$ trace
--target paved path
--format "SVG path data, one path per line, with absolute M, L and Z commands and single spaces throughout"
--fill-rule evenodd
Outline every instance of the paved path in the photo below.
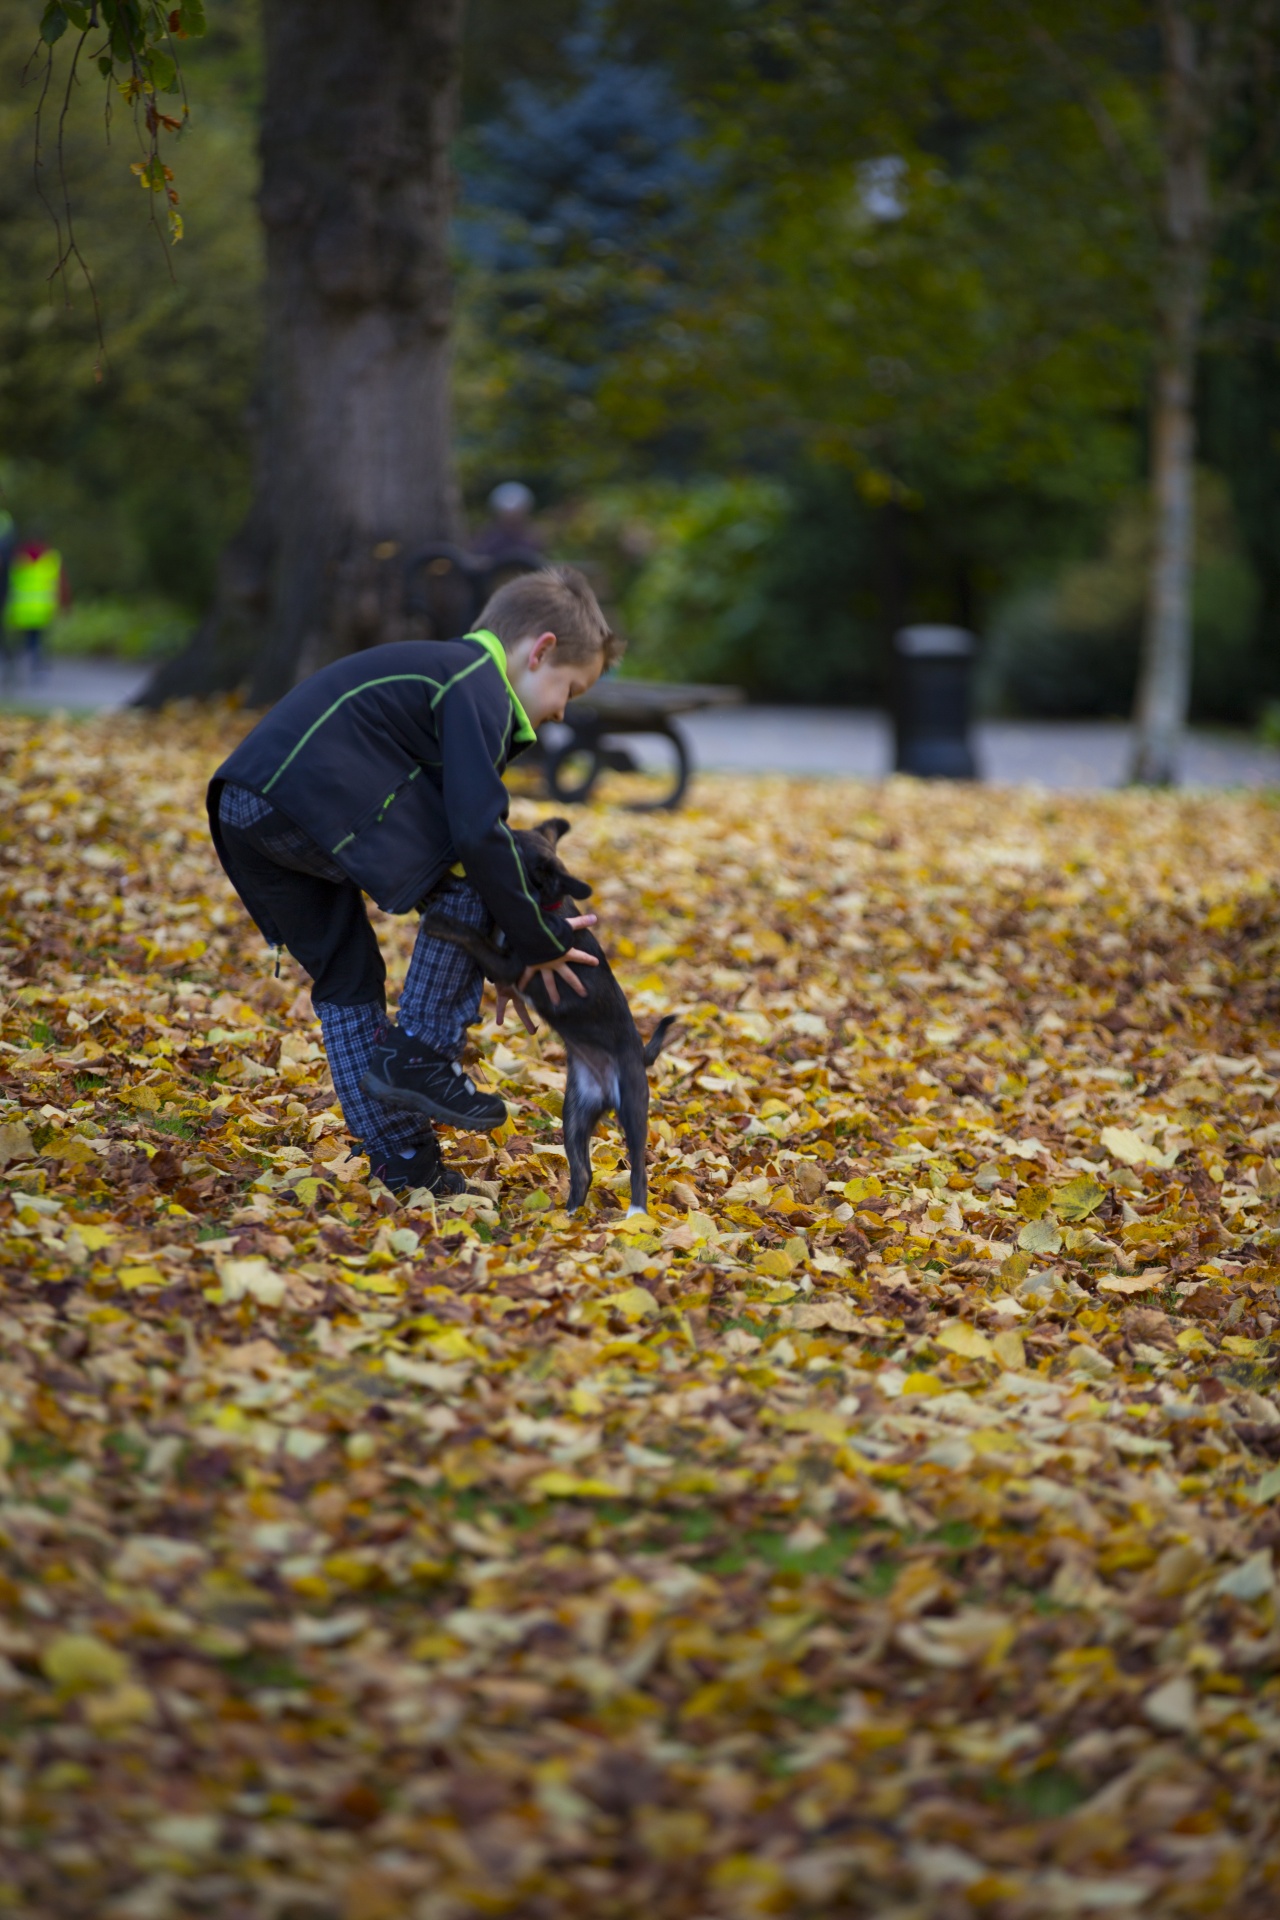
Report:
M 53 655 L 34 684 L 28 680 L 25 662 L 0 683 L 0 711 L 45 711 L 61 709 L 71 712 L 97 711 L 126 705 L 144 685 L 150 673 L 149 665 L 97 659 L 71 659 Z
M 752 706 L 694 713 L 681 719 L 700 768 L 880 778 L 892 768 L 892 732 L 886 717 L 870 710 Z M 981 776 L 997 783 L 1034 783 L 1053 788 L 1118 787 L 1127 775 L 1130 729 L 1122 722 L 990 721 L 975 726 L 975 750 Z M 1242 735 L 1197 732 L 1187 741 L 1183 769 L 1185 784 L 1213 786 L 1280 786 L 1280 750 L 1261 746 Z
M 883 777 L 892 766 L 890 725 L 880 713 L 854 709 L 750 706 L 697 712 L 682 719 L 698 768 L 709 770 L 765 771 L 822 776 Z M 1031 783 L 1056 788 L 1109 788 L 1123 782 L 1128 758 L 1128 728 L 1120 722 L 997 722 L 980 723 L 975 730 L 977 758 L 984 778 L 998 783 Z M 53 659 L 41 684 L 0 690 L 0 709 L 91 711 L 127 704 L 147 679 L 147 667 L 109 661 Z M 1188 740 L 1182 774 L 1187 785 L 1280 787 L 1280 750 L 1254 744 L 1247 736 L 1200 732 Z M 652 757 L 657 764 L 663 750 L 655 742 Z

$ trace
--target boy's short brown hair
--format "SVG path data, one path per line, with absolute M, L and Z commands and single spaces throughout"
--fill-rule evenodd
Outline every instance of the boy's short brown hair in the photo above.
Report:
M 550 632 L 556 634 L 556 662 L 576 666 L 602 656 L 603 669 L 614 665 L 624 652 L 625 642 L 611 631 L 591 587 L 582 573 L 572 566 L 558 565 L 518 575 L 500 586 L 483 608 L 476 626 L 493 632 L 506 648 L 529 636 Z

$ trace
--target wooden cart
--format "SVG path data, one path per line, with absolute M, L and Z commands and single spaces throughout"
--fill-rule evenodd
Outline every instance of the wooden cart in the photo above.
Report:
M 656 737 L 667 743 L 671 765 L 669 786 L 656 798 L 628 803 L 636 812 L 678 808 L 694 768 L 689 743 L 676 722 L 680 715 L 714 706 L 739 704 L 745 698 L 740 688 L 616 679 L 609 675 L 601 679 L 586 697 L 569 703 L 562 726 L 544 728 L 538 747 L 521 759 L 527 766 L 535 751 L 540 755 L 549 796 L 567 805 L 587 801 L 602 771 L 639 772 L 639 761 L 621 741 L 627 735 Z

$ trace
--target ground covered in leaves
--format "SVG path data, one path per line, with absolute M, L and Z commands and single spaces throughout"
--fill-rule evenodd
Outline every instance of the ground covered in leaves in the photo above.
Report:
M 564 851 L 588 878 L 641 1026 L 676 1008 L 681 1036 L 655 1072 L 650 1217 L 627 1221 L 620 1143 L 605 1131 L 585 1217 L 565 1214 L 556 1044 L 486 1028 L 477 1042 L 513 1113 L 501 1136 L 449 1141 L 478 1185 L 469 1198 L 406 1210 L 377 1185 L 342 1130 L 301 977 L 272 966 L 215 868 L 200 792 L 238 722 L 117 717 L 86 725 L 5 720 L 0 731 L 0 1090 L 0 1911 L 126 1920 L 466 1920 L 469 1915 L 745 1920 L 750 1916 L 1274 1915 L 1280 1902 L 1277 1316 L 1280 1245 L 1277 812 L 1265 798 L 1017 795 L 915 786 L 704 781 L 679 817 L 587 812 Z M 413 928 L 382 923 L 401 961 Z

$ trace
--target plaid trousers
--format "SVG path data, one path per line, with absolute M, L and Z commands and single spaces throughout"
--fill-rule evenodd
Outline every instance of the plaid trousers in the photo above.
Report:
M 410 1153 L 430 1128 L 430 1121 L 388 1106 L 364 1092 L 361 1081 L 370 1059 L 375 1033 L 386 1017 L 379 1002 L 349 1007 L 323 1002 L 316 1005 L 331 1073 L 349 1130 L 374 1158 Z M 478 1017 L 483 987 L 482 971 L 463 949 L 428 934 L 420 927 L 399 1002 L 399 1026 L 446 1058 L 457 1059 L 463 1050 L 467 1029 Z M 493 922 L 487 906 L 475 888 L 453 876 L 431 895 L 431 910 L 487 934 Z
M 410 1155 L 431 1127 L 429 1121 L 381 1103 L 364 1092 L 361 1081 L 369 1063 L 375 1033 L 386 1018 L 382 999 L 344 1003 L 322 998 L 314 1001 L 333 1082 L 350 1132 L 376 1161 L 399 1154 Z M 483 986 L 483 973 L 463 950 L 420 929 L 399 1002 L 399 1022 L 404 1030 L 447 1058 L 457 1059 L 464 1048 L 467 1027 L 477 1020 Z M 224 824 L 250 836 L 255 849 L 278 867 L 348 888 L 352 884 L 340 866 L 300 829 L 256 795 L 228 783 L 221 795 L 220 816 Z M 485 934 L 492 928 L 491 914 L 479 893 L 462 878 L 450 874 L 430 896 L 430 909 Z M 357 929 L 370 941 L 379 979 L 383 971 L 370 930 L 361 909 Z

